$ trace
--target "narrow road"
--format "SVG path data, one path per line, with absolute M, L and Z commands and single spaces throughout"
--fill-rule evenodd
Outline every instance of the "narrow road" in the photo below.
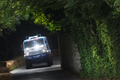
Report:
M 48 67 L 46 63 L 40 64 L 34 64 L 32 69 L 26 69 L 25 66 L 24 66 L 12 71 L 11 72 L 13 76 L 13 80 L 81 80 L 72 74 L 66 71 L 64 71 L 62 70 L 60 65 L 60 61 L 59 57 L 57 57 L 53 59 L 53 64 L 55 64 L 50 67 Z

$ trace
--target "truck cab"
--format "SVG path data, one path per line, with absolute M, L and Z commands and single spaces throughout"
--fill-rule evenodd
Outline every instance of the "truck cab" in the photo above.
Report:
M 40 63 L 47 62 L 47 65 L 50 66 L 53 64 L 51 51 L 46 37 L 45 36 L 37 35 L 35 36 L 29 36 L 26 38 L 27 39 L 23 41 L 23 45 L 24 57 L 26 63 L 26 67 L 27 69 L 32 68 L 32 64 L 35 63 Z

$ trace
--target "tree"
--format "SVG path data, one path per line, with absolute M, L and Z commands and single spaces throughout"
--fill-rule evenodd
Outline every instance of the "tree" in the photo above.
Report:
M 53 23 L 55 23 L 53 19 L 52 21 L 50 18 L 50 15 L 45 15 L 45 8 L 46 10 L 49 5 L 48 6 L 44 7 L 44 6 L 48 4 L 48 3 L 45 2 L 47 1 L 30 0 L 32 1 L 28 0 L 25 1 L 21 0 L 2 0 L 0 6 L 1 6 L 0 11 L 0 34 L 3 30 L 4 29 L 9 28 L 7 29 L 15 30 L 15 25 L 18 24 L 19 24 L 20 20 L 26 20 L 30 19 L 32 21 L 36 24 L 40 25 L 44 25 L 46 29 L 47 27 L 48 29 L 48 30 L 52 31 L 56 30 L 54 31 L 58 31 L 60 30 L 60 26 L 56 24 Z M 53 1 L 49 1 L 49 3 L 49 4 L 53 3 Z

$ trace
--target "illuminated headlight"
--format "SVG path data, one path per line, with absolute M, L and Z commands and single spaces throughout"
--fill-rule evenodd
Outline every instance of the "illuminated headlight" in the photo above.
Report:
M 49 51 L 45 49 L 44 49 L 43 48 L 42 53 L 45 53 Z
M 24 53 L 24 56 L 28 56 L 30 54 L 28 53 Z
M 27 51 L 30 49 L 28 48 L 24 49 Z
M 37 51 L 40 47 L 39 45 L 35 45 L 34 47 Z
M 47 51 L 45 49 L 41 51 L 44 53 Z
M 42 47 L 44 47 L 44 45 L 39 46 Z

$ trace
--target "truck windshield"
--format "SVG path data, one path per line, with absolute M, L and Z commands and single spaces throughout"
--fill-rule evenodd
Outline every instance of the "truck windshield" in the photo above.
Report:
M 44 43 L 43 44 L 43 39 L 37 39 L 39 40 L 28 41 L 30 42 L 25 42 L 24 45 L 25 48 L 29 48 L 33 47 L 37 44 L 38 45 L 43 45 Z

